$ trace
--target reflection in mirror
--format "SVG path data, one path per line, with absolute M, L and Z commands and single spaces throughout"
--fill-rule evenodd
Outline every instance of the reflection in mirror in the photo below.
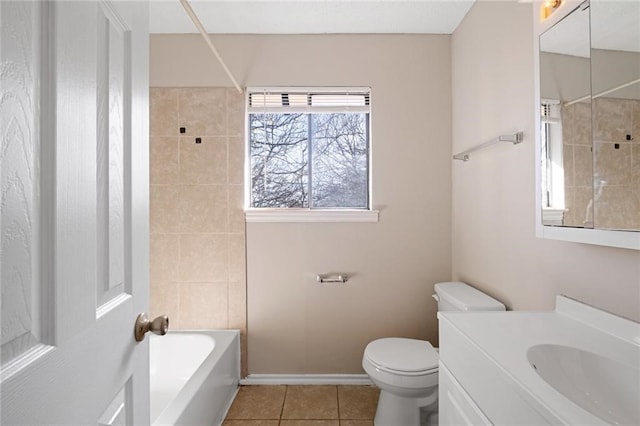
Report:
M 597 229 L 640 230 L 640 1 L 591 0 L 591 56 L 593 120 L 594 174 L 594 224 Z
M 593 228 L 593 165 L 591 123 L 591 96 L 589 16 L 588 2 L 585 2 L 540 36 L 541 153 L 542 165 L 542 212 L 543 224 L 549 225 Z

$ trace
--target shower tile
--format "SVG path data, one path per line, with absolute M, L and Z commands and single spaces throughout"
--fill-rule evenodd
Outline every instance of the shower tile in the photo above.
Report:
M 178 89 L 172 88 L 164 88 L 152 87 L 149 92 L 150 100 L 150 109 L 149 113 L 150 127 L 150 136 L 176 136 L 179 134 L 178 117 Z
M 150 184 L 174 184 L 178 183 L 179 164 L 179 139 L 175 137 L 150 137 Z
M 242 185 L 244 183 L 245 147 L 245 143 L 244 138 L 238 137 L 228 137 L 229 155 L 229 166 L 228 175 L 229 183 Z
M 285 397 L 286 386 L 241 386 L 236 397 L 229 410 L 226 418 L 227 420 L 250 419 L 271 419 L 278 420 L 280 418 Z
M 246 273 L 245 238 L 243 234 L 229 234 L 229 281 L 243 282 L 245 281 Z
M 575 201 L 575 187 L 565 187 L 565 211 L 563 217 L 563 226 L 577 226 L 578 220 L 578 215 L 576 214 Z
M 178 234 L 150 234 L 150 279 L 151 283 L 162 282 L 166 281 L 171 282 L 176 282 L 179 280 L 178 271 L 179 249 L 178 238 Z
M 241 185 L 229 185 L 229 232 L 243 234 L 245 233 L 245 223 L 244 200 L 244 187 Z
M 185 184 L 227 184 L 227 137 L 201 137 L 201 143 L 195 143 L 194 137 L 188 138 L 184 137 L 180 139 L 180 183 Z
M 574 226 L 592 228 L 593 226 L 593 196 L 594 192 L 592 186 L 586 187 L 576 187 L 574 195 L 574 213 L 576 222 Z
M 226 88 L 226 107 L 228 131 L 228 136 L 243 136 L 245 123 L 245 98 L 244 94 L 240 93 L 239 94 L 235 88 Z
M 179 196 L 178 187 L 174 185 L 150 185 L 150 233 L 169 233 L 178 232 L 179 228 L 179 212 L 178 208 L 179 202 Z
M 640 229 L 640 190 L 630 186 L 612 186 L 602 188 L 596 201 L 594 214 L 596 227 L 607 229 Z
M 640 141 L 633 145 L 632 148 L 631 163 L 632 163 L 631 167 L 632 171 L 631 170 L 632 180 L 632 186 L 635 186 L 636 188 L 640 188 Z
M 154 318 L 160 315 L 167 315 L 169 318 L 170 329 L 180 329 L 179 310 L 179 288 L 178 283 L 170 282 L 152 281 L 150 287 L 150 309 L 149 314 L 150 318 Z
M 282 415 L 282 419 L 338 419 L 338 409 L 337 390 L 336 386 L 288 386 L 285 402 Z
M 604 143 L 596 142 L 594 145 L 595 152 L 594 173 L 594 177 L 606 182 L 606 185 L 631 185 L 631 144 L 618 144 L 617 150 L 614 143 Z
M 226 97 L 224 88 L 181 88 L 179 92 L 179 125 L 186 128 L 186 135 L 202 137 L 209 136 L 226 136 Z
M 592 184 L 593 174 L 593 156 L 590 146 L 576 146 L 574 148 L 574 182 L 575 186 L 587 186 Z
M 631 133 L 632 120 L 631 120 L 633 105 L 630 101 L 617 99 L 599 98 L 594 101 L 594 139 L 600 141 L 620 142 L 626 140 L 626 134 Z
M 227 293 L 228 291 L 226 283 L 180 283 L 179 288 L 180 293 L 179 297 L 180 303 L 180 326 L 185 329 L 224 329 L 228 328 L 228 310 Z
M 565 144 L 563 147 L 563 161 L 564 175 L 565 187 L 574 186 L 574 172 L 575 168 L 574 155 L 574 146 Z
M 181 282 L 227 282 L 228 276 L 228 244 L 226 235 L 206 234 L 182 234 L 180 237 L 180 253 L 179 272 Z
M 377 406 L 377 402 L 379 397 L 379 389 L 372 386 L 338 386 L 338 391 L 339 411 L 340 419 L 353 419 L 370 420 L 374 418 Z
M 591 145 L 591 105 L 590 101 L 585 103 L 578 103 L 565 108 L 563 111 L 563 127 L 562 136 L 564 144 L 575 145 Z
M 180 203 L 179 207 L 180 223 L 180 231 L 184 233 L 194 233 L 198 232 L 221 233 L 226 231 L 227 227 L 227 188 L 223 185 L 182 185 L 180 188 Z
M 229 328 L 244 330 L 246 330 L 246 286 L 244 282 L 229 282 L 228 287 L 229 311 Z

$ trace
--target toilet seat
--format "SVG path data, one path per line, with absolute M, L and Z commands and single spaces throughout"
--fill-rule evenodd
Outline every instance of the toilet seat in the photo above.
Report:
M 374 341 L 368 344 L 365 350 L 364 356 L 369 363 L 377 369 L 393 374 L 407 376 L 419 376 L 433 373 L 437 371 L 439 358 L 438 353 L 428 341 L 422 340 L 403 338 L 382 338 Z

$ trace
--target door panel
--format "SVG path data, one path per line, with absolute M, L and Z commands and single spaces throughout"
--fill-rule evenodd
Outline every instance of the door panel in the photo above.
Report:
M 0 19 L 2 23 L 2 185 L 2 372 L 2 424 L 149 424 L 148 342 L 135 343 L 132 326 L 138 313 L 147 310 L 148 298 L 148 17 L 146 2 L 58 1 L 54 2 L 0 2 Z
M 40 78 L 40 63 L 38 59 L 40 50 L 40 8 L 28 2 L 18 2 L 3 5 L 1 15 L 2 36 L 0 40 L 0 51 L 2 56 L 0 118 L 2 167 L 0 171 L 1 185 L 1 203 L 0 218 L 2 226 L 1 248 L 2 258 L 1 272 L 2 288 L 2 364 L 7 365 L 12 360 L 43 344 L 43 336 L 39 314 L 41 310 L 40 267 L 39 243 L 40 237 L 38 207 L 40 200 L 39 191 L 40 171 L 38 165 L 40 155 L 38 142 L 40 118 L 36 107 L 40 101 L 38 86 Z

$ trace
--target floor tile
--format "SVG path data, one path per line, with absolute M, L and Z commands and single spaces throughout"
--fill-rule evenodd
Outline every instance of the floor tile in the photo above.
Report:
M 367 420 L 372 420 L 375 416 L 379 394 L 379 389 L 372 386 L 338 386 L 339 415 L 340 419 Z
M 235 399 L 226 417 L 227 420 L 250 419 L 280 419 L 286 390 L 286 386 L 266 386 L 241 386 Z
M 374 426 L 373 420 L 340 420 L 340 426 Z
M 339 420 L 283 420 L 280 422 L 280 426 L 339 426 Z
M 337 390 L 337 386 L 288 386 L 282 415 L 282 419 L 295 419 L 299 420 L 308 419 L 322 420 L 329 419 L 338 419 L 338 411 Z
M 279 420 L 225 420 L 221 426 L 279 426 Z

